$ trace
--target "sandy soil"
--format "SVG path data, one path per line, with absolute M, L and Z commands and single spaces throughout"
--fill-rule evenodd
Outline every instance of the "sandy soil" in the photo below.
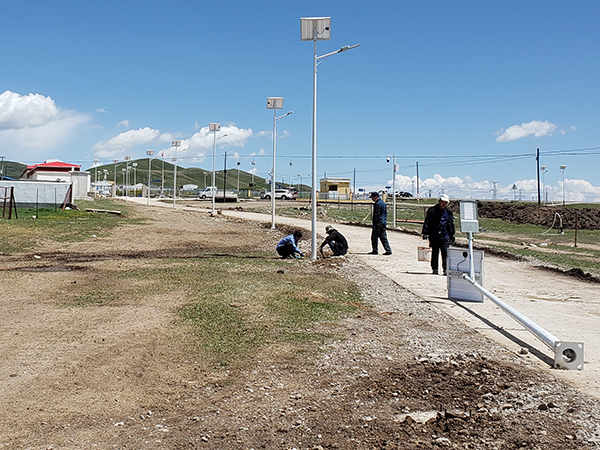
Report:
M 231 254 L 275 244 L 282 232 L 199 212 L 140 206 L 140 213 L 152 218 L 151 224 L 122 227 L 108 237 L 62 246 L 47 243 L 28 254 L 0 255 L 0 303 L 3 312 L 0 322 L 0 448 L 49 449 L 103 448 L 166 449 L 195 448 L 218 449 L 353 449 L 404 448 L 530 449 L 597 448 L 600 441 L 600 404 L 572 383 L 563 382 L 537 358 L 521 357 L 512 349 L 501 347 L 445 309 L 417 291 L 422 288 L 407 289 L 394 279 L 425 278 L 400 262 L 400 241 L 392 240 L 395 259 L 367 259 L 360 243 L 349 257 L 317 261 L 280 261 L 284 271 L 292 264 L 313 264 L 313 271 L 332 270 L 361 285 L 369 308 L 334 325 L 322 325 L 323 329 L 344 337 L 323 347 L 319 353 L 302 356 L 265 351 L 248 364 L 236 370 L 210 368 L 187 353 L 187 331 L 174 314 L 185 302 L 184 295 L 148 296 L 144 302 L 132 304 L 124 297 L 110 306 L 73 307 L 65 300 L 103 282 L 103 274 L 146 264 L 163 257 L 194 257 L 207 250 Z M 443 279 L 428 277 L 427 290 L 435 295 Z

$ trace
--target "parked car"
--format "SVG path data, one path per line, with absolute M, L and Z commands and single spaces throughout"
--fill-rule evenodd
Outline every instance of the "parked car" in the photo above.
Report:
M 288 189 L 275 189 L 275 199 L 290 200 L 296 200 L 298 195 L 296 191 Z M 261 199 L 271 199 L 271 190 L 265 191 L 261 194 Z
M 404 191 L 401 191 L 397 192 L 397 197 L 406 198 L 411 198 L 414 196 L 409 192 Z

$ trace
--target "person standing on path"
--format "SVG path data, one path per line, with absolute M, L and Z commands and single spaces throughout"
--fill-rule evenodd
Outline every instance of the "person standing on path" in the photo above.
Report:
M 384 255 L 391 255 L 392 251 L 388 241 L 386 229 L 387 225 L 387 208 L 385 202 L 380 197 L 378 192 L 372 192 L 369 197 L 374 201 L 372 217 L 372 232 L 371 236 L 372 250 L 369 254 L 378 254 L 378 240 L 380 240 L 385 251 Z
M 431 266 L 433 274 L 438 274 L 439 266 L 439 255 L 441 252 L 443 275 L 447 275 L 447 256 L 449 244 L 455 242 L 455 229 L 453 213 L 447 207 L 449 203 L 449 196 L 443 193 L 439 199 L 438 204 L 428 208 L 422 229 L 422 239 L 429 240 L 429 244 L 432 250 L 431 257 Z

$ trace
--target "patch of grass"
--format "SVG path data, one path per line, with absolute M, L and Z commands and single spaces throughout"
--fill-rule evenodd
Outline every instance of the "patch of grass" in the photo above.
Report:
M 321 321 L 334 321 L 357 310 L 362 299 L 357 287 L 350 285 L 332 273 L 317 273 L 307 264 L 300 263 L 292 265 L 276 260 L 221 258 L 217 260 L 203 259 L 201 264 L 191 268 L 194 273 L 190 274 L 194 280 L 192 290 L 198 292 L 179 313 L 186 323 L 190 325 L 199 352 L 217 365 L 228 365 L 254 354 L 265 346 L 286 343 L 300 347 L 318 345 L 332 336 L 312 329 Z M 283 269 L 283 275 L 276 272 Z
M 137 301 L 150 293 L 155 296 L 178 296 L 185 305 L 178 310 L 178 315 L 189 329 L 194 343 L 194 352 L 214 366 L 228 366 L 237 364 L 271 346 L 286 345 L 289 352 L 313 351 L 319 346 L 336 337 L 323 330 L 319 323 L 334 321 L 352 314 L 362 306 L 362 296 L 358 287 L 325 268 L 316 268 L 308 262 L 274 260 L 262 253 L 244 253 L 234 256 L 214 255 L 208 252 L 195 259 L 162 259 L 147 266 L 124 270 L 114 274 L 115 286 L 122 286 L 127 279 L 127 292 L 121 295 L 129 301 Z
M 94 291 L 81 295 L 76 296 L 73 300 L 71 304 L 78 306 L 92 306 L 107 305 L 113 302 L 117 299 L 117 295 L 109 291 L 105 290 L 94 290 Z
M 83 241 L 90 238 L 105 236 L 115 227 L 127 223 L 140 223 L 144 220 L 135 216 L 134 209 L 122 203 L 107 199 L 102 199 L 92 202 L 82 202 L 81 210 L 63 210 L 59 208 L 22 209 L 18 210 L 18 219 L 0 219 L 0 227 L 2 231 L 2 237 L 0 241 L 0 252 L 6 253 L 21 252 L 27 251 L 43 240 L 52 240 L 58 242 L 66 242 Z M 98 209 L 122 210 L 122 216 L 103 213 L 90 213 L 82 210 L 87 207 Z

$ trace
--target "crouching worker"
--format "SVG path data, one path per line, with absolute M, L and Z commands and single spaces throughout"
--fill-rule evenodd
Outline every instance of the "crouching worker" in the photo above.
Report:
M 326 230 L 327 236 L 322 244 L 321 243 L 320 250 L 321 254 L 324 258 L 323 249 L 325 245 L 329 245 L 334 257 L 335 256 L 341 256 L 346 254 L 348 250 L 348 244 L 346 239 L 340 232 L 335 229 L 330 225 L 326 225 Z
M 298 242 L 302 237 L 302 233 L 297 229 L 293 234 L 285 237 L 278 242 L 276 249 L 277 253 L 284 259 L 290 258 L 292 257 L 296 258 L 300 258 L 304 256 L 298 247 Z

